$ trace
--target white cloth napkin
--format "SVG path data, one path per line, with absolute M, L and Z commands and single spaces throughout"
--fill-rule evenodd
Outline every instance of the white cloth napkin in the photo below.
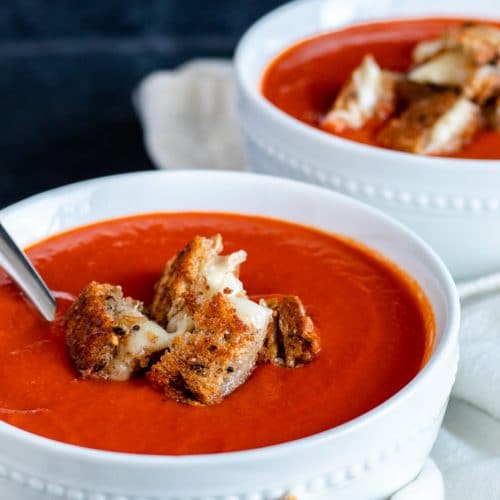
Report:
M 487 500 L 500 499 L 500 275 L 460 285 L 463 310 L 460 336 L 461 352 L 458 374 L 444 423 L 430 458 L 416 480 L 394 495 L 391 500 L 440 500 L 444 498 L 443 479 L 447 500 Z M 142 123 L 146 148 L 154 164 L 160 168 L 204 168 L 245 169 L 245 162 L 234 107 L 234 87 L 231 62 L 218 60 L 198 60 L 185 65 L 176 70 L 156 72 L 144 79 L 134 93 L 133 100 Z
M 146 77 L 139 85 L 133 96 L 133 102 L 143 124 L 145 146 L 154 164 L 159 168 L 213 168 L 239 170 L 244 169 L 245 162 L 234 105 L 235 97 L 235 87 L 232 76 L 232 66 L 228 61 L 217 59 L 194 60 L 182 66 L 178 70 L 155 72 Z

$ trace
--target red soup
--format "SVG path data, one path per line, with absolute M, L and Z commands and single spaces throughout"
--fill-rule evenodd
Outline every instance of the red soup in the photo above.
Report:
M 366 54 L 371 53 L 383 69 L 405 72 L 410 68 L 412 51 L 417 42 L 439 37 L 446 28 L 463 24 L 463 19 L 447 19 L 439 18 L 427 19 L 417 18 L 376 22 L 356 25 L 337 31 L 316 36 L 297 43 L 280 54 L 267 68 L 262 81 L 262 93 L 269 101 L 289 115 L 307 124 L 318 128 L 322 119 L 330 108 L 343 83 L 347 80 Z M 471 143 L 467 145 L 458 153 L 450 156 L 465 158 L 486 159 L 500 159 L 500 132 L 483 129 L 479 131 Z M 335 135 L 351 140 L 371 145 L 377 145 L 375 138 L 379 128 L 371 123 L 359 130 L 346 130 Z
M 394 394 L 412 379 L 423 366 L 432 348 L 434 326 L 431 308 L 416 285 L 400 271 L 367 249 L 347 240 L 306 227 L 265 218 L 226 214 L 171 213 L 145 215 L 107 221 L 58 235 L 31 247 L 28 253 L 50 287 L 58 293 L 58 319 L 53 325 L 42 321 L 5 274 L 0 275 L 0 419 L 28 431 L 60 441 L 98 449 L 155 454 L 192 454 L 241 450 L 275 444 L 320 432 L 345 422 L 370 410 Z M 208 407 L 193 407 L 167 400 L 143 379 L 118 382 L 79 380 L 66 350 L 61 318 L 70 303 L 70 298 L 91 280 L 123 285 L 125 293 L 148 302 L 152 298 L 154 284 L 167 260 L 195 235 L 211 235 L 218 231 L 224 236 L 225 254 L 243 247 L 248 253 L 248 260 L 242 267 L 241 277 L 250 295 L 293 293 L 301 297 L 321 333 L 322 350 L 318 358 L 300 369 L 286 369 L 268 365 L 258 366 L 250 379 L 219 405 Z

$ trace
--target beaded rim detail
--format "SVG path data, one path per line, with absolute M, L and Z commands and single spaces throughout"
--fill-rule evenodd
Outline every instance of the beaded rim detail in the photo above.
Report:
M 243 134 L 254 144 L 269 156 L 283 163 L 294 170 L 299 172 L 310 180 L 314 180 L 318 184 L 355 197 L 375 201 L 400 205 L 407 207 L 415 207 L 421 210 L 431 210 L 436 211 L 482 213 L 500 213 L 500 199 L 492 197 L 481 198 L 477 197 L 467 197 L 445 194 L 430 194 L 418 191 L 401 190 L 336 174 L 328 175 L 320 166 L 294 158 L 278 148 L 271 146 L 257 136 L 246 127 L 242 127 Z

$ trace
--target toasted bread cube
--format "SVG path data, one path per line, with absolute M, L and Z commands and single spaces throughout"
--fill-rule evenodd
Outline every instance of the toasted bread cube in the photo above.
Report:
M 496 65 L 486 65 L 476 69 L 469 80 L 464 87 L 464 95 L 469 99 L 481 104 L 485 103 L 492 98 L 500 96 L 500 66 Z
M 299 297 L 293 295 L 266 299 L 263 302 L 274 311 L 273 320 L 269 325 L 266 339 L 259 355 L 259 363 L 269 363 L 290 368 L 294 368 L 310 362 L 317 356 L 320 350 L 320 340 L 319 335 L 310 317 L 307 313 Z
M 345 129 L 359 129 L 371 119 L 384 120 L 393 113 L 395 104 L 394 86 L 398 76 L 393 73 L 381 70 L 372 55 L 367 55 L 354 71 L 349 79 L 341 89 L 331 109 L 323 119 L 321 125 L 339 132 Z
M 447 89 L 441 89 L 429 84 L 415 82 L 406 78 L 402 78 L 397 81 L 395 88 L 396 98 L 396 114 L 398 114 L 406 109 L 409 105 L 418 100 L 438 95 L 439 92 L 447 92 Z
M 214 261 L 222 249 L 222 239 L 219 234 L 211 238 L 205 238 L 197 236 L 187 244 L 185 248 L 167 262 L 162 275 L 155 287 L 155 293 L 150 310 L 151 317 L 169 331 L 175 331 L 178 325 L 186 330 L 190 329 L 189 324 L 196 309 L 208 297 L 209 291 L 205 273 L 205 269 Z M 244 255 L 239 259 L 245 260 Z
M 256 364 L 258 353 L 262 346 L 267 328 L 257 329 L 247 321 L 242 320 L 241 316 L 232 304 L 228 296 L 223 293 L 217 292 L 194 313 L 192 331 L 177 337 L 158 362 L 153 365 L 147 376 L 152 384 L 163 391 L 166 396 L 179 402 L 195 405 L 210 405 L 218 403 L 244 382 L 252 372 Z
M 196 237 L 168 263 L 157 286 L 151 309 L 152 317 L 177 338 L 171 347 L 153 367 L 148 375 L 149 380 L 156 386 L 162 389 L 167 396 L 188 404 L 214 404 L 219 402 L 245 380 L 254 369 L 258 353 L 262 346 L 272 314 L 271 310 L 249 299 L 238 276 L 240 264 L 246 260 L 246 253 L 241 250 L 226 256 L 220 255 L 223 248 L 221 235 L 210 238 Z
M 82 291 L 77 299 L 68 310 L 65 317 L 66 339 L 70 355 L 77 369 L 84 378 L 95 378 L 121 381 L 127 379 L 139 370 L 147 366 L 153 354 L 166 348 L 172 340 L 165 330 L 142 314 L 142 303 L 129 298 L 124 298 L 121 287 L 91 282 Z
M 202 304 L 216 293 L 221 292 L 225 294 L 242 316 L 257 328 L 266 327 L 271 315 L 271 311 L 251 301 L 244 290 L 242 282 L 238 278 L 240 265 L 246 260 L 246 252 L 241 250 L 225 256 L 220 255 L 223 249 L 222 236 L 218 234 L 210 238 L 197 236 L 187 244 L 185 248 L 168 262 L 157 285 L 150 312 L 153 319 L 172 333 L 191 329 L 193 325 L 192 317 Z
M 492 25 L 464 23 L 462 26 L 451 28 L 445 31 L 441 37 L 433 40 L 426 40 L 417 44 L 413 51 L 412 57 L 415 64 L 421 64 L 433 58 L 442 52 L 450 49 L 459 51 L 465 56 L 475 65 L 482 65 L 495 62 L 500 56 L 500 28 Z
M 443 37 L 446 45 L 449 47 L 459 47 L 467 56 L 473 60 L 476 65 L 481 65 L 493 62 L 500 58 L 500 30 L 497 26 L 482 24 L 469 24 L 471 23 L 447 31 Z
M 450 154 L 458 151 L 469 142 L 479 127 L 480 121 L 480 111 L 478 106 L 470 101 L 451 92 L 447 92 L 421 99 L 414 102 L 397 118 L 392 119 L 389 123 L 381 132 L 378 137 L 380 145 L 393 149 L 420 154 Z

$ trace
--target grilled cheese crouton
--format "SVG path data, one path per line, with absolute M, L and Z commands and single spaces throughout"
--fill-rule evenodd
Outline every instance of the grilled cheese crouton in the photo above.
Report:
M 158 284 L 151 309 L 152 317 L 177 337 L 172 345 L 152 368 L 148 375 L 149 380 L 169 397 L 190 404 L 216 404 L 245 381 L 254 369 L 258 352 L 262 345 L 272 313 L 270 309 L 254 302 L 249 299 L 238 276 L 240 264 L 246 260 L 246 253 L 241 251 L 225 256 L 219 255 L 223 248 L 221 235 L 210 238 L 196 237 L 168 263 Z
M 177 401 L 194 405 L 209 405 L 218 403 L 244 382 L 252 372 L 255 366 L 258 353 L 262 345 L 267 329 L 256 329 L 242 319 L 227 297 L 223 293 L 217 292 L 193 314 L 194 329 L 182 336 L 177 337 L 158 362 L 153 365 L 147 376 L 152 384 L 163 391 L 166 396 Z
M 463 91 L 465 97 L 481 104 L 500 92 L 500 70 L 498 66 L 500 54 L 500 29 L 496 27 L 487 25 L 464 25 L 464 26 L 447 30 L 440 39 L 422 42 L 415 47 L 413 54 L 413 60 L 417 65 L 409 74 L 409 79 L 416 82 L 448 87 L 455 87 Z
M 350 79 L 345 83 L 337 97 L 332 108 L 323 119 L 321 125 L 339 132 L 345 129 L 359 129 L 370 119 L 384 120 L 393 113 L 395 101 L 394 85 L 398 77 L 393 73 L 381 70 L 372 55 L 366 55 L 360 65 L 353 72 Z
M 446 30 L 441 37 L 433 40 L 428 40 L 418 43 L 412 52 L 412 59 L 415 64 L 420 64 L 433 58 L 443 51 L 450 50 L 457 50 L 464 54 L 474 65 L 482 65 L 494 62 L 500 58 L 500 28 L 491 25 L 479 24 L 464 24 L 464 25 Z
M 217 292 L 223 292 L 228 298 L 235 309 L 250 323 L 256 328 L 267 326 L 271 312 L 249 299 L 238 276 L 240 266 L 246 259 L 246 252 L 241 250 L 226 256 L 219 255 L 223 249 L 222 236 L 219 234 L 209 238 L 197 236 L 187 244 L 183 250 L 167 263 L 162 276 L 156 287 L 156 291 L 150 311 L 152 318 L 170 332 L 185 331 L 192 329 L 192 317 L 201 304 Z
M 493 62 L 500 58 L 500 28 L 492 25 L 478 24 L 465 24 L 460 27 L 451 29 L 445 32 L 443 39 L 446 46 L 450 48 L 459 48 L 477 65 L 481 65 Z
M 147 366 L 152 355 L 165 349 L 171 343 L 171 338 L 163 328 L 148 319 L 143 313 L 142 303 L 129 298 L 124 298 L 121 287 L 91 282 L 82 291 L 77 299 L 68 310 L 65 317 L 66 339 L 71 357 L 77 369 L 84 378 L 96 378 L 120 381 L 128 379 L 134 373 Z
M 452 50 L 444 51 L 410 71 L 407 77 L 412 81 L 424 84 L 428 84 L 461 88 L 470 80 L 476 68 L 474 64 L 466 54 L 460 50 Z
M 496 65 L 485 65 L 480 68 L 476 69 L 464 86 L 464 94 L 468 99 L 473 100 L 481 105 L 487 102 L 489 99 L 500 95 L 500 66 Z
M 440 92 L 446 92 L 447 90 L 439 88 L 429 84 L 424 84 L 412 81 L 406 78 L 402 78 L 397 81 L 395 88 L 396 98 L 396 114 L 398 114 L 406 109 L 409 105 L 418 100 L 436 95 Z
M 481 67 L 476 67 L 473 63 L 463 52 L 455 50 L 443 52 L 431 60 L 409 72 L 408 76 L 409 80 L 417 83 L 445 87 L 453 87 L 462 90 L 465 97 L 481 104 L 500 92 L 500 67 L 496 65 L 485 65 Z
M 156 285 L 156 289 L 150 309 L 150 313 L 153 319 L 172 333 L 177 331 L 181 333 L 191 330 L 193 326 L 192 318 L 195 311 L 206 297 L 208 293 L 208 284 L 203 271 L 216 257 L 220 251 L 221 243 L 220 238 L 206 238 L 196 237 L 186 245 L 186 247 L 168 262 L 159 281 Z
M 386 127 L 379 133 L 378 140 L 382 146 L 403 151 L 420 154 L 442 154 L 456 152 L 472 138 L 480 125 L 480 114 L 479 107 L 470 101 L 451 92 L 446 92 L 418 100 L 413 103 L 397 118 L 392 119 Z
M 319 335 L 298 296 L 284 296 L 262 300 L 264 304 L 273 310 L 273 320 L 269 325 L 267 335 L 262 349 L 259 355 L 259 363 L 269 363 L 290 368 L 294 368 L 310 362 L 316 357 L 320 350 L 320 342 Z

